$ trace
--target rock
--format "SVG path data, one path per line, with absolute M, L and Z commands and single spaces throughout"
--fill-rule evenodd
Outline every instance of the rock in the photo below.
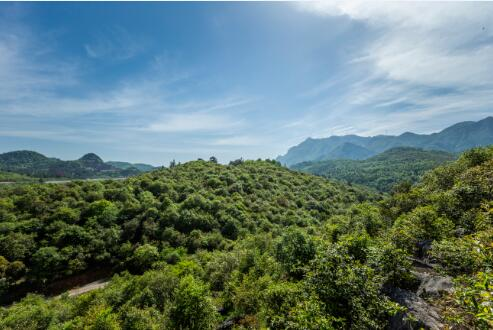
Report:
M 413 292 L 397 288 L 393 288 L 389 293 L 389 297 L 394 301 L 407 308 L 409 312 L 405 313 L 399 313 L 390 320 L 391 325 L 391 329 L 402 330 L 411 330 L 425 328 L 425 329 L 438 330 L 444 327 L 441 321 L 441 317 L 435 308 L 427 303 L 426 301 Z
M 242 317 L 240 316 L 236 316 L 231 318 L 230 318 L 221 323 L 217 328 L 217 330 L 228 330 L 233 329 L 234 326 L 240 321 Z
M 417 291 L 417 295 L 420 297 L 429 296 L 437 296 L 441 295 L 445 293 L 449 293 L 453 292 L 453 281 L 452 277 L 448 276 L 444 276 L 425 273 L 413 272 L 414 275 L 419 279 L 421 283 Z
M 456 229 L 453 232 L 456 237 L 462 237 L 467 234 L 467 230 L 464 228 L 460 227 Z

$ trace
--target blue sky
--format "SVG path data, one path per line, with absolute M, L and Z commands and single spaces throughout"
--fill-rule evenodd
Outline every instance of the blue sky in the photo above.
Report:
M 434 132 L 459 121 L 481 119 L 493 113 L 493 3 L 362 3 L 354 2 L 330 3 L 0 3 L 0 152 L 28 148 L 63 159 L 75 159 L 88 152 L 95 152 L 105 159 L 167 165 L 171 159 L 183 161 L 214 155 L 224 162 L 237 158 L 273 158 L 307 138 L 347 134 L 367 135 Z

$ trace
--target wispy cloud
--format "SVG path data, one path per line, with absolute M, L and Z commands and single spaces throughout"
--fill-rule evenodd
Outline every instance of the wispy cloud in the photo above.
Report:
M 99 90 L 87 87 L 80 71 L 85 66 L 76 61 L 63 62 L 60 58 L 51 58 L 49 46 L 21 30 L 5 28 L 0 35 L 0 136 L 8 137 L 97 144 L 105 142 L 114 146 L 116 141 L 145 150 L 144 145 L 150 150 L 172 153 L 190 154 L 206 145 L 225 147 L 229 145 L 226 140 L 217 140 L 217 133 L 231 134 L 244 128 L 246 124 L 243 114 L 255 99 L 221 91 L 224 95 L 191 96 L 189 91 L 183 95 L 182 86 L 193 88 L 193 75 L 177 68 L 161 57 L 150 63 L 149 68 L 137 75 L 125 77 Z M 140 46 L 123 30 L 118 29 L 103 38 L 97 39 L 95 43 L 84 45 L 89 57 L 127 59 L 136 55 Z M 173 136 L 171 140 L 163 140 L 162 135 Z M 182 137 L 176 142 L 177 133 Z
M 326 17 L 342 16 L 365 25 L 377 36 L 350 59 L 353 76 L 359 72 L 360 76 L 346 85 L 346 91 L 338 96 L 338 108 L 330 111 L 327 119 L 334 118 L 343 112 L 347 118 L 339 118 L 355 126 L 357 133 L 370 134 L 394 132 L 416 126 L 425 131 L 439 128 L 458 120 L 477 119 L 492 109 L 493 102 L 490 96 L 493 91 L 493 5 L 488 3 L 399 2 L 310 2 L 298 4 L 298 8 Z M 319 114 L 334 100 L 323 101 L 317 100 Z M 324 91 L 324 83 L 311 90 Z M 423 125 L 423 121 L 429 121 L 429 125 Z
M 265 144 L 270 141 L 266 138 L 257 137 L 245 135 L 238 135 L 236 136 L 231 136 L 219 138 L 211 141 L 210 145 L 221 146 L 256 146 L 260 145 Z
M 150 123 L 144 130 L 155 132 L 168 133 L 191 132 L 223 131 L 241 127 L 243 122 L 226 115 L 200 113 L 194 112 L 196 113 L 172 114 L 165 115 L 156 122 Z
M 143 52 L 146 45 L 142 37 L 138 37 L 130 34 L 127 30 L 120 26 L 116 26 L 99 34 L 101 35 L 96 36 L 94 41 L 84 44 L 84 48 L 87 54 L 90 58 L 99 59 L 103 58 L 113 60 L 127 60 Z

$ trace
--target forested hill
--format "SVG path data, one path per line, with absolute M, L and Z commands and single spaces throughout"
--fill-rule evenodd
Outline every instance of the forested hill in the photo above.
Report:
M 107 181 L 101 182 L 75 181 L 65 185 L 32 185 L 0 189 L 0 256 L 4 256 L 6 264 L 20 268 L 17 275 L 7 281 L 14 289 L 18 281 L 39 285 L 101 265 L 111 265 L 116 268 L 138 270 L 148 266 L 148 253 L 160 253 L 170 247 L 181 247 L 190 252 L 200 249 L 224 249 L 234 240 L 249 233 L 278 232 L 291 225 L 306 227 L 320 224 L 330 216 L 343 212 L 351 204 L 374 197 L 371 193 L 355 188 L 329 182 L 325 179 L 288 170 L 274 163 L 262 161 L 248 161 L 228 166 L 220 165 L 213 162 L 194 161 L 168 169 L 158 170 L 123 181 Z
M 55 178 L 78 179 L 109 177 L 125 177 L 138 174 L 150 169 L 141 166 L 142 164 L 138 164 L 139 168 L 135 167 L 128 163 L 124 166 L 120 163 L 116 166 L 110 162 L 105 163 L 101 158 L 93 153 L 86 154 L 77 160 L 69 161 L 65 161 L 55 158 L 49 158 L 37 152 L 24 150 L 22 151 L 16 151 L 0 154 L 0 171 L 9 172 L 25 175 L 36 178 Z
M 404 186 L 383 200 L 375 201 L 375 196 L 356 186 L 349 186 L 284 168 L 271 161 L 237 161 L 227 166 L 213 162 L 197 161 L 155 171 L 123 181 L 73 182 L 66 185 L 30 185 L 0 188 L 0 297 L 7 298 L 9 292 L 47 288 L 52 281 L 105 264 L 118 272 L 107 287 L 76 297 L 62 296 L 55 300 L 32 295 L 6 308 L 0 308 L 0 328 L 5 329 L 85 329 L 228 329 L 235 328 L 306 329 L 386 329 L 398 326 L 405 328 L 491 329 L 493 325 L 491 299 L 493 252 L 493 147 L 468 151 L 456 161 L 431 171 L 414 187 Z
M 350 183 L 362 184 L 376 189 L 382 192 L 389 192 L 393 186 L 401 182 L 416 183 L 425 172 L 445 163 L 453 160 L 457 157 L 449 152 L 428 150 L 406 147 L 397 147 L 386 151 L 380 154 L 364 160 L 330 160 L 315 162 L 306 162 L 293 165 L 292 169 L 343 181 Z
M 484 119 L 476 122 L 469 121 L 458 123 L 447 128 L 437 133 L 427 135 L 408 132 L 402 134 L 398 136 L 380 135 L 371 137 L 363 137 L 355 135 L 337 136 L 332 136 L 327 138 L 315 139 L 309 138 L 300 144 L 289 149 L 286 155 L 280 156 L 276 159 L 284 165 L 291 166 L 298 163 L 309 161 L 317 161 L 333 159 L 364 159 L 395 147 L 405 146 L 410 147 L 421 148 L 429 150 L 440 150 L 455 153 L 460 152 L 475 147 L 493 144 L 493 117 L 488 117 Z

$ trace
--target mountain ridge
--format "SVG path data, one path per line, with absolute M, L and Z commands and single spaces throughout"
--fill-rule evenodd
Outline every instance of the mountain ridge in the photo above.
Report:
M 307 161 L 317 161 L 333 159 L 353 159 L 349 152 L 345 154 L 338 154 L 338 157 L 334 157 L 333 151 L 341 145 L 345 143 L 349 143 L 369 150 L 371 154 L 367 158 L 395 147 L 405 146 L 409 147 L 420 148 L 427 150 L 440 150 L 454 153 L 463 151 L 469 148 L 493 144 L 493 117 L 490 116 L 478 121 L 466 121 L 457 123 L 437 132 L 429 134 L 418 134 L 411 132 L 405 132 L 399 135 L 378 135 L 369 137 L 365 137 L 356 135 L 334 136 L 319 139 L 309 138 L 297 145 L 290 148 L 286 154 L 278 157 L 276 159 L 284 165 L 288 166 Z
M 104 162 L 99 156 L 94 153 L 88 153 L 76 160 L 62 160 L 55 158 L 48 157 L 35 151 L 25 150 L 19 150 L 17 151 L 12 151 L 0 154 L 0 171 L 25 175 L 36 178 L 56 178 L 79 179 L 93 178 L 116 177 L 125 177 L 143 173 L 153 168 L 149 165 L 145 164 L 136 164 L 136 167 L 129 163 L 124 163 L 128 165 L 123 167 L 113 165 L 112 162 Z M 115 162 L 119 164 L 125 162 Z
M 456 155 L 445 151 L 425 150 L 420 148 L 404 147 L 395 147 L 363 160 L 354 160 L 346 159 L 303 162 L 294 165 L 290 168 L 303 172 L 343 181 L 367 186 L 382 192 L 390 192 L 395 185 L 401 182 L 415 183 L 420 179 L 425 172 L 456 159 Z

